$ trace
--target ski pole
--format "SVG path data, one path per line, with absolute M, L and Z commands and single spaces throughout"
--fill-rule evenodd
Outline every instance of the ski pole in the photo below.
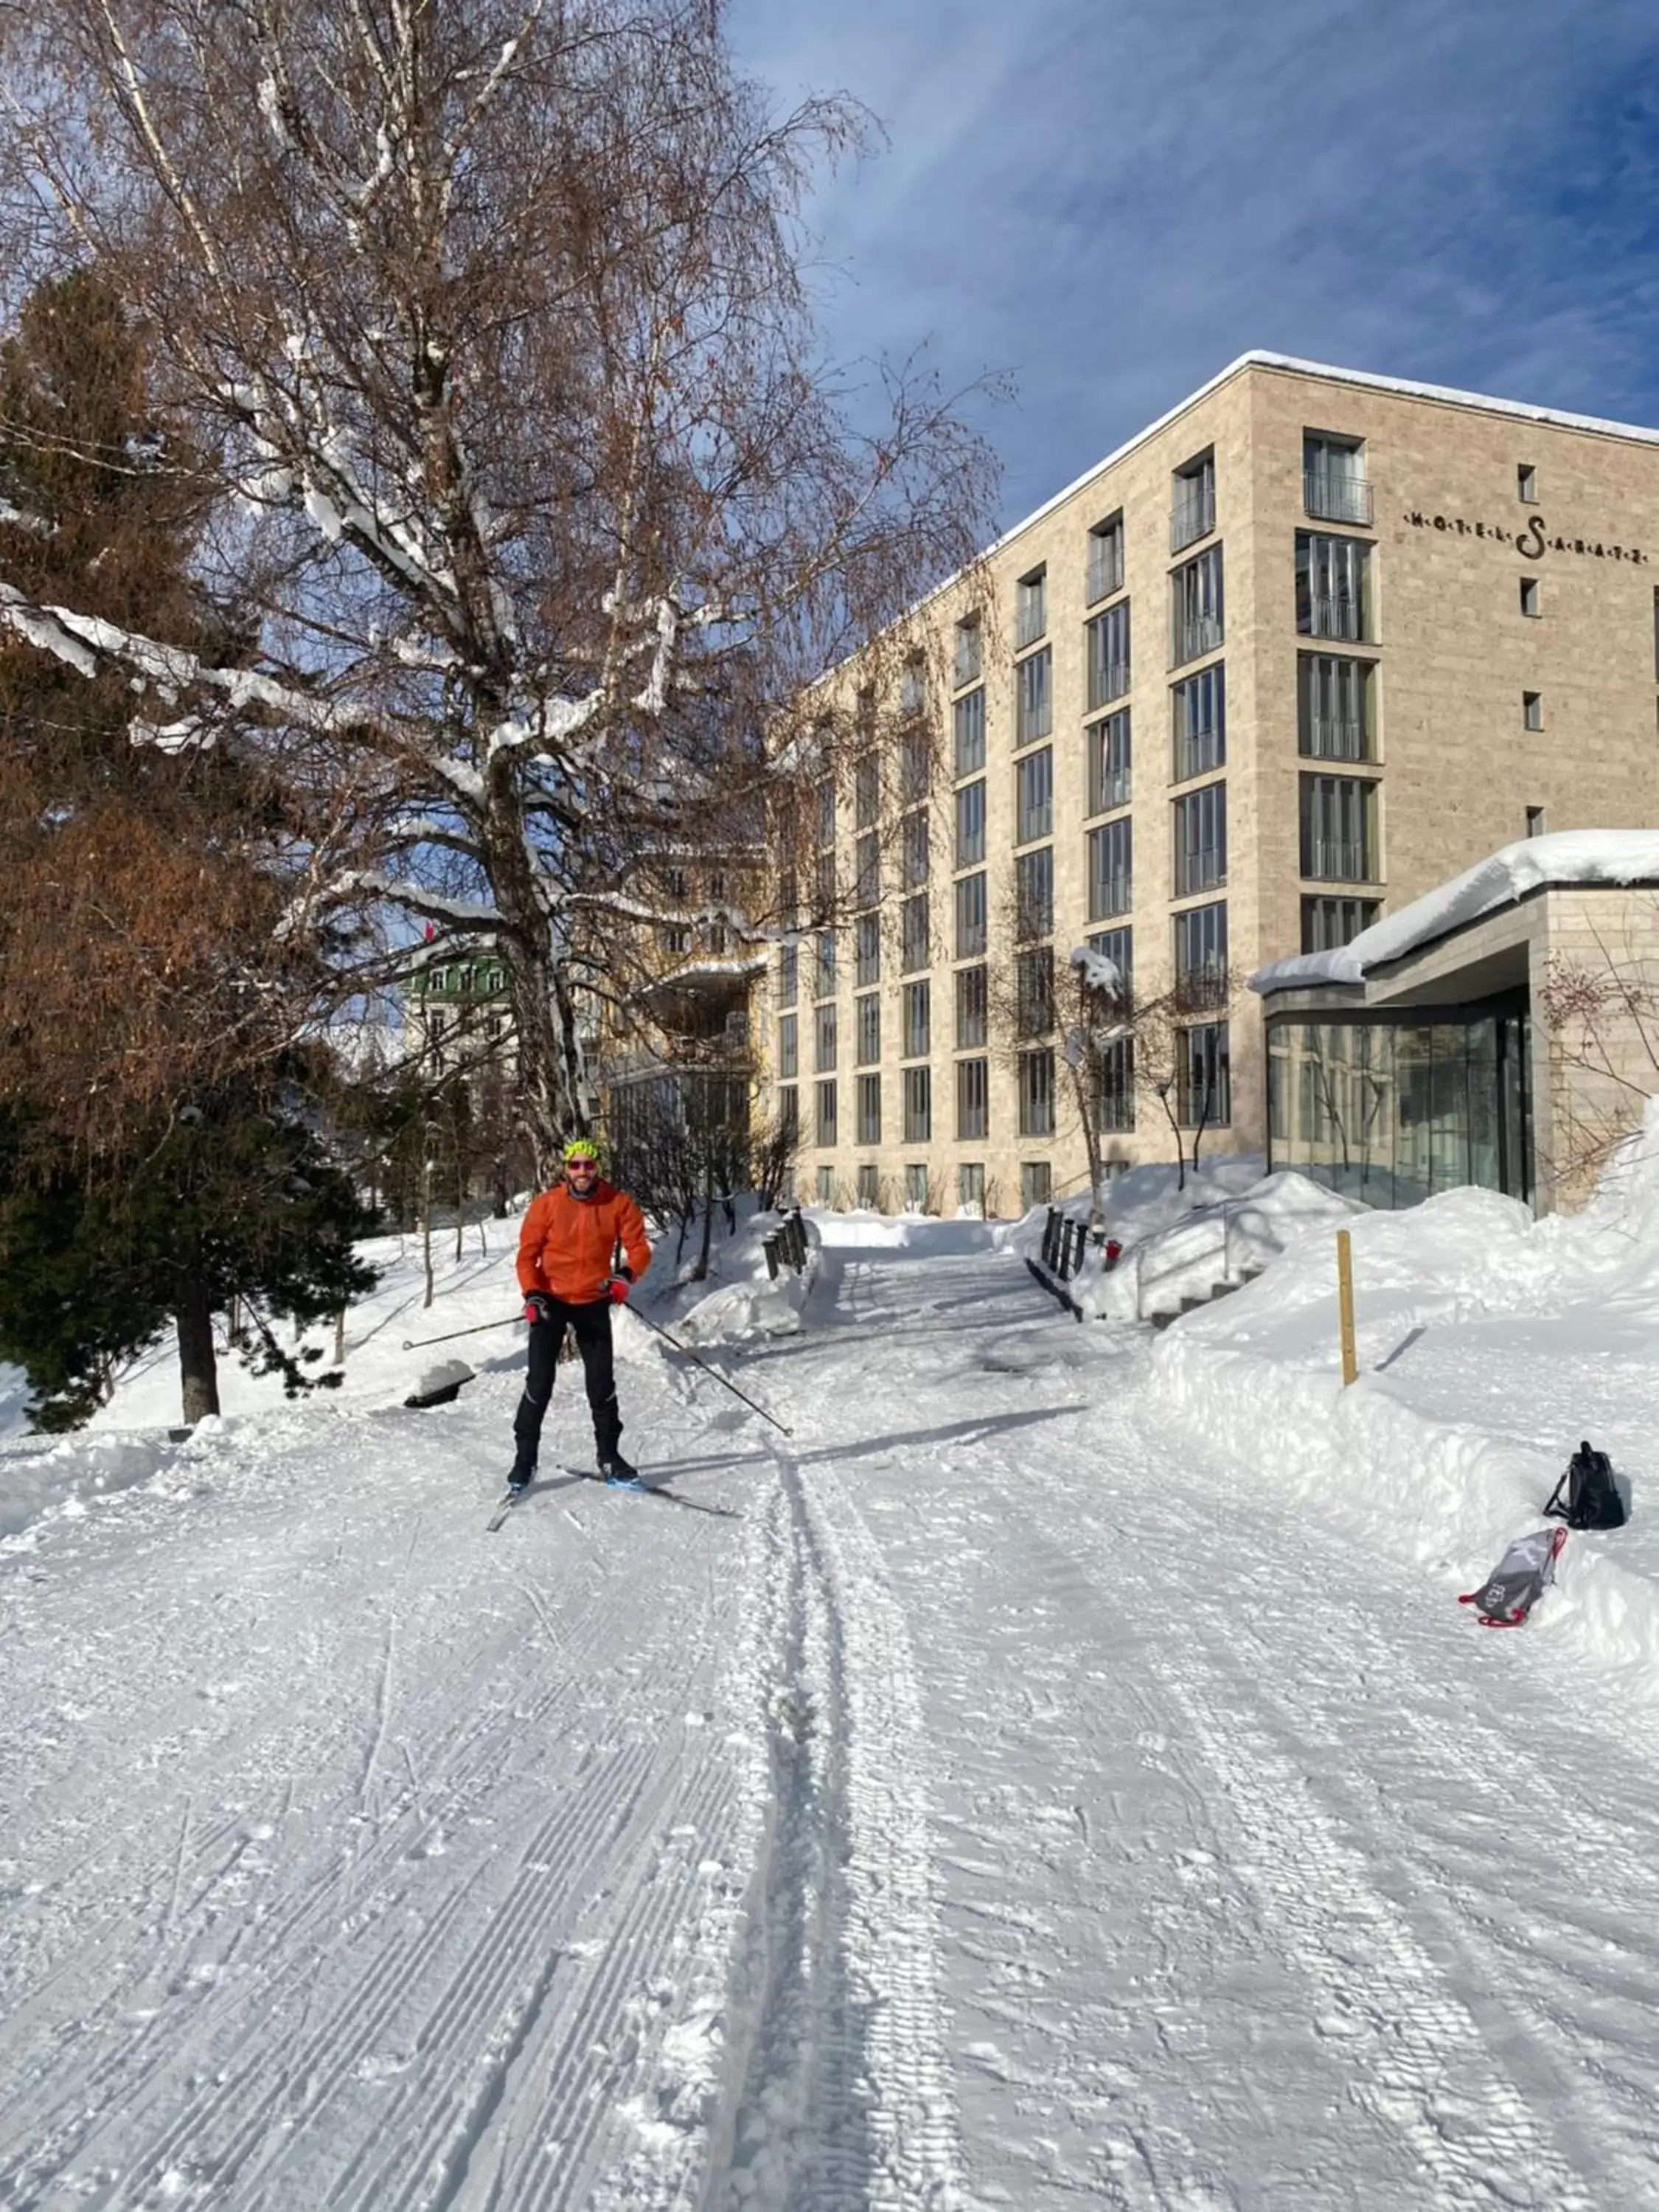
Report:
M 678 1352 L 689 1358 L 704 1371 L 786 1437 L 793 1437 L 793 1431 L 782 1424 L 662 1327 L 637 1308 L 630 1306 L 630 1310 Z
M 422 1340 L 403 1340 L 402 1348 L 405 1351 L 415 1348 L 421 1348 L 492 1329 L 509 1326 L 521 1318 L 520 1315 L 516 1314 L 507 1319 L 489 1322 Z

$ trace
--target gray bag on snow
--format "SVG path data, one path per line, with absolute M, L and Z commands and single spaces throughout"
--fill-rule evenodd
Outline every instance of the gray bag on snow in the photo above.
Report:
M 1478 1590 L 1460 1596 L 1458 1603 L 1476 1605 L 1480 1625 L 1490 1627 L 1516 1627 L 1523 1624 L 1534 1605 L 1554 1580 L 1555 1563 L 1568 1535 L 1565 1527 L 1535 1530 L 1511 1542 L 1496 1569 Z

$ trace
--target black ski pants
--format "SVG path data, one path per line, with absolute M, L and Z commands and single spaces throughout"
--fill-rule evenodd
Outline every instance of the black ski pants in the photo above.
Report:
M 615 1389 L 611 1299 L 577 1304 L 550 1300 L 549 1318 L 530 1327 L 526 1385 L 514 1419 L 515 1474 L 530 1475 L 536 1468 L 542 1425 L 553 1391 L 556 1364 L 568 1328 L 573 1332 L 583 1364 L 587 1399 L 593 1419 L 596 1449 L 602 1462 L 616 1453 L 623 1427 Z

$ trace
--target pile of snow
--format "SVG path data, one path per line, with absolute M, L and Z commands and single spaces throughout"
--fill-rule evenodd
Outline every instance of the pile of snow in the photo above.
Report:
M 727 1239 L 710 1255 L 714 1273 L 726 1279 L 713 1290 L 681 1281 L 680 1299 L 694 1286 L 700 1294 L 694 1304 L 680 1306 L 672 1323 L 674 1334 L 683 1341 L 702 1347 L 799 1333 L 802 1315 L 821 1261 L 821 1243 L 816 1226 L 807 1224 L 806 1267 L 798 1273 L 781 1260 L 776 1279 L 771 1279 L 765 1254 L 765 1239 L 781 1227 L 781 1216 L 756 1212 L 750 1201 L 740 1233 Z
M 1427 1569 L 1449 1589 L 1474 1589 L 1512 1538 L 1540 1522 L 1542 1510 L 1572 1451 L 1584 1437 L 1608 1451 L 1632 1491 L 1633 1521 L 1619 1533 L 1572 1534 L 1555 1596 L 1539 1615 L 1608 1674 L 1638 1678 L 1648 1693 L 1659 1693 L 1659 1513 L 1645 1511 L 1649 1479 L 1659 1476 L 1651 1346 L 1659 1338 L 1659 1102 L 1583 1213 L 1535 1221 L 1523 1205 L 1486 1190 L 1462 1188 L 1401 1212 L 1352 1212 L 1342 1223 L 1352 1234 L 1359 1380 L 1345 1389 L 1340 1376 L 1334 1218 L 1291 1237 L 1267 1275 L 1173 1326 L 1153 1351 L 1153 1396 L 1171 1417 L 1325 1520 L 1340 1522 L 1364 1542 Z

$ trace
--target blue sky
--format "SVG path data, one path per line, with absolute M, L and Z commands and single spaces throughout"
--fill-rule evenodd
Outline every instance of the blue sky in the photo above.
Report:
M 907 354 L 921 340 L 951 386 L 1007 371 L 1015 397 L 971 410 L 1004 460 L 1003 520 L 1016 520 L 1248 348 L 1256 347 L 1636 422 L 1659 423 L 1659 0 L 736 0 L 727 20 L 739 64 L 772 86 L 781 107 L 809 89 L 850 92 L 884 125 L 886 150 L 824 182 L 810 211 L 823 251 L 823 319 L 836 357 Z

